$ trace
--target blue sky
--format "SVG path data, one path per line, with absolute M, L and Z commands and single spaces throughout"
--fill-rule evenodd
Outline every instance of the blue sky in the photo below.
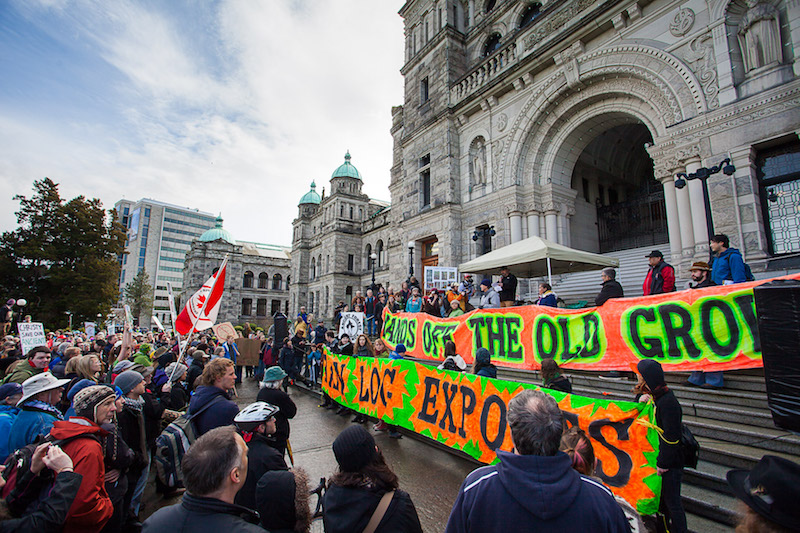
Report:
M 388 200 L 389 171 L 392 161 L 391 106 L 403 104 L 403 80 L 399 73 L 403 60 L 402 0 L 121 1 L 107 2 L 60 0 L 0 0 L 0 231 L 16 228 L 14 194 L 30 195 L 33 181 L 47 176 L 60 184 L 62 197 L 98 197 L 108 209 L 120 198 L 135 200 L 146 197 L 224 215 L 225 225 L 238 239 L 289 245 L 297 201 L 315 179 L 320 193 L 349 148 L 368 195 Z

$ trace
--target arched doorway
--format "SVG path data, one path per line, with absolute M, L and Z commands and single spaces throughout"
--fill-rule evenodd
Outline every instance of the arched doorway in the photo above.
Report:
M 576 248 L 599 253 L 644 247 L 668 242 L 667 222 L 663 186 L 654 178 L 653 163 L 645 149 L 645 144 L 653 141 L 651 133 L 645 125 L 631 117 L 626 123 L 602 126 L 595 125 L 581 134 L 590 140 L 578 157 L 572 174 L 571 187 L 578 193 L 575 202 L 575 213 L 571 222 L 571 245 Z

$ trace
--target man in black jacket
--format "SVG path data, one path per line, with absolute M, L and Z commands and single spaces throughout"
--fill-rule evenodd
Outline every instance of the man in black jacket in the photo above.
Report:
M 501 307 L 510 307 L 514 305 L 516 299 L 517 279 L 510 271 L 508 267 L 502 267 L 501 272 L 501 277 L 500 281 L 501 289 L 499 294 Z
M 214 428 L 195 441 L 183 457 L 182 464 L 184 483 L 187 490 L 181 503 L 159 509 L 143 523 L 143 533 L 174 533 L 178 531 L 190 531 L 194 533 L 225 533 L 240 532 L 263 533 L 263 529 L 258 524 L 259 518 L 256 512 L 234 503 L 236 495 L 246 483 L 248 464 L 248 449 L 246 443 L 232 426 Z
M 624 293 L 623 289 L 620 283 L 616 281 L 616 273 L 615 269 L 610 267 L 601 270 L 602 288 L 595 301 L 595 306 L 602 306 L 608 299 L 623 297 Z
M 666 385 L 663 369 L 659 363 L 653 360 L 643 360 L 638 363 L 637 367 L 652 395 L 656 409 L 656 423 L 663 431 L 659 445 L 659 451 L 657 459 L 657 473 L 662 477 L 661 511 L 665 513 L 671 522 L 670 533 L 683 533 L 687 531 L 687 524 L 680 493 L 684 461 L 680 446 L 682 417 L 682 409 L 675 395 Z

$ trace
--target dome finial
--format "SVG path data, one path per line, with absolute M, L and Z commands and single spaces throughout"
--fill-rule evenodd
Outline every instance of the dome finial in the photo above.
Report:
M 351 157 L 351 156 L 349 152 L 349 148 L 346 152 L 345 157 L 345 161 L 348 162 L 350 161 Z

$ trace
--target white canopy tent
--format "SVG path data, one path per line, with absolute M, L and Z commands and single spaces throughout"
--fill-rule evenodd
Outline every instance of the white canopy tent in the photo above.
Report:
M 619 259 L 574 249 L 548 241 L 539 237 L 530 237 L 498 249 L 459 265 L 459 272 L 474 273 L 499 274 L 501 268 L 507 266 L 513 275 L 523 278 L 532 278 L 547 275 L 548 281 L 552 284 L 551 275 L 594 270 L 609 267 L 618 268 Z

